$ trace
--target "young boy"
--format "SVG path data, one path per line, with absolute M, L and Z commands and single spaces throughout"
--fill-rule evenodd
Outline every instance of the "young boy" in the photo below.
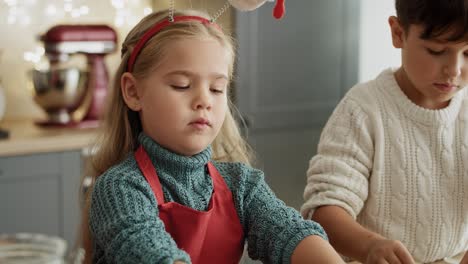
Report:
M 304 195 L 305 202 L 301 209 L 303 216 L 318 222 L 324 227 L 334 248 L 343 255 L 363 263 L 460 263 L 468 247 L 468 99 L 466 87 L 468 83 L 468 0 L 396 0 L 397 15 L 389 18 L 393 46 L 401 50 L 402 65 L 397 69 L 386 69 L 374 80 L 353 87 L 336 108 L 323 131 L 316 156 L 311 159 Z M 463 263 L 468 263 L 468 256 L 464 256 Z

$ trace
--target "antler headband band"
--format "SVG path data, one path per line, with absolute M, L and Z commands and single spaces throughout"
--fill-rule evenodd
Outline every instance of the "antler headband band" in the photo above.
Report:
M 163 20 L 157 23 L 151 28 L 140 38 L 132 51 L 127 63 L 127 72 L 132 72 L 135 61 L 141 51 L 146 43 L 150 39 L 168 25 L 182 21 L 188 21 L 199 22 L 205 24 L 212 24 L 220 29 L 218 25 L 213 23 L 212 21 L 202 17 L 196 16 L 175 16 L 168 20 Z

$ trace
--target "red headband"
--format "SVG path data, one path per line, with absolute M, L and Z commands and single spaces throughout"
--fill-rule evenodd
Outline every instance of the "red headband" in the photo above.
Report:
M 132 72 L 133 68 L 135 62 L 137 57 L 148 40 L 155 35 L 164 28 L 169 25 L 181 21 L 193 21 L 200 22 L 204 24 L 210 24 L 212 23 L 219 28 L 218 25 L 205 18 L 197 16 L 174 16 L 173 21 L 165 20 L 161 21 L 157 23 L 142 36 L 138 41 L 133 50 L 127 63 L 127 72 Z

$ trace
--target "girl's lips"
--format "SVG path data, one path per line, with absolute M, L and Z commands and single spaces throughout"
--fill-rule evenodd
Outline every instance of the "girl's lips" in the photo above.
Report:
M 206 119 L 202 118 L 199 118 L 189 123 L 189 125 L 190 125 L 198 129 L 203 129 L 209 127 L 211 127 L 211 123 Z
M 199 130 L 201 130 L 209 127 L 209 125 L 205 123 L 192 122 L 194 123 L 190 123 L 190 127 L 191 126 Z

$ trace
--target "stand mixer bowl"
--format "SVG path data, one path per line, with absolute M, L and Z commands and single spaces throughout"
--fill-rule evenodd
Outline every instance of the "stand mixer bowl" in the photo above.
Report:
M 76 121 L 72 119 L 72 113 L 77 110 L 84 101 L 87 91 L 89 73 L 78 68 L 63 68 L 65 69 L 39 70 L 32 70 L 29 72 L 32 84 L 32 88 L 35 102 L 43 109 L 45 110 L 48 116 L 48 120 L 47 123 L 54 124 L 67 124 Z

